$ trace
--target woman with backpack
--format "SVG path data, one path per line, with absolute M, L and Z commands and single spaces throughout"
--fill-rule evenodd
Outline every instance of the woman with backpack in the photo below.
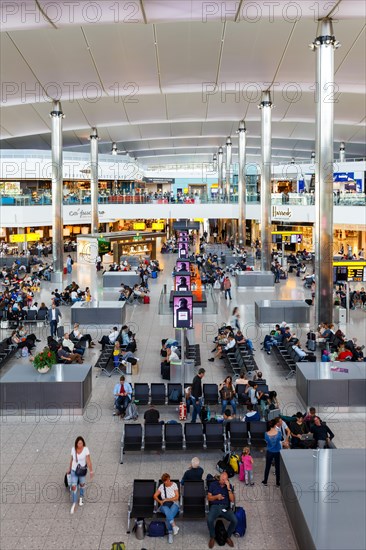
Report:
M 68 255 L 66 261 L 67 274 L 68 273 L 72 273 L 72 266 L 74 262 L 73 261 L 70 255 Z

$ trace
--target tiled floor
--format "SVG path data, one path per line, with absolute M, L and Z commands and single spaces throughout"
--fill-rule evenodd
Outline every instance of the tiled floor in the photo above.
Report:
M 0 472 L 2 484 L 0 545 L 3 550 L 39 549 L 70 550 L 110 550 L 113 541 L 125 541 L 128 550 L 145 548 L 149 550 L 168 547 L 166 539 L 146 539 L 142 542 L 126 532 L 127 503 L 134 478 L 158 478 L 165 470 L 178 479 L 187 467 L 192 456 L 189 452 L 178 455 L 174 453 L 127 454 L 123 465 L 118 464 L 122 422 L 112 415 L 112 394 L 116 378 L 98 377 L 95 371 L 91 401 L 83 417 L 55 416 L 10 416 L 1 418 L 1 445 Z M 195 339 L 201 346 L 202 365 L 206 368 L 206 382 L 219 382 L 222 376 L 222 368 L 218 361 L 207 363 L 217 325 L 229 319 L 233 305 L 239 305 L 246 332 L 255 342 L 257 362 L 269 382 L 269 388 L 277 390 L 283 410 L 290 412 L 302 409 L 297 399 L 294 379 L 285 380 L 285 373 L 276 366 L 274 359 L 259 351 L 265 329 L 257 327 L 254 322 L 254 301 L 261 298 L 304 299 L 308 293 L 295 276 L 272 290 L 257 293 L 233 290 L 233 300 L 227 303 L 218 292 L 219 315 L 195 315 Z M 266 489 L 260 486 L 263 470 L 263 458 L 257 458 L 255 464 L 255 487 L 247 488 L 235 480 L 237 501 L 247 509 L 248 529 L 244 539 L 235 539 L 235 547 L 244 549 L 295 549 L 296 545 L 287 519 L 280 493 L 272 483 Z M 163 255 L 160 260 L 165 269 L 157 281 L 151 281 L 151 305 L 128 307 L 128 320 L 137 334 L 138 351 L 141 367 L 139 375 L 133 377 L 133 381 L 160 381 L 159 347 L 161 338 L 174 335 L 171 316 L 158 316 L 159 297 L 164 283 L 171 284 L 171 273 L 176 257 Z M 68 465 L 71 447 L 77 435 L 82 435 L 90 448 L 95 474 L 93 482 L 88 484 L 85 507 L 77 509 L 74 516 L 70 516 L 70 497 L 63 485 L 63 478 Z M 365 448 L 365 418 L 363 414 L 347 414 L 330 410 L 327 420 L 336 437 L 337 447 Z M 208 534 L 205 522 L 179 522 L 181 529 L 174 541 L 174 547 L 199 550 L 207 548 Z M 95 273 L 93 266 L 82 268 L 75 263 L 73 277 L 82 287 L 91 286 L 93 296 L 102 296 L 101 275 Z M 353 311 L 347 334 L 365 342 L 366 328 L 366 311 Z M 205 474 L 214 472 L 219 455 L 213 451 L 200 455 Z M 162 419 L 177 418 L 175 407 L 164 407 Z M 86 361 L 94 365 L 98 352 L 97 348 L 86 351 Z M 52 285 L 48 285 L 38 298 L 49 303 Z M 97 339 L 107 327 L 94 327 L 87 327 Z M 70 321 L 70 309 L 63 307 L 62 311 L 65 328 Z M 304 343 L 307 327 L 297 327 L 297 331 Z M 48 334 L 46 330 L 35 329 L 44 342 Z

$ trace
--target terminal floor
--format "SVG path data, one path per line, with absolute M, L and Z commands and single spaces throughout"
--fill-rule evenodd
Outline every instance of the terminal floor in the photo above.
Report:
M 120 441 L 123 422 L 112 415 L 113 388 L 118 378 L 98 377 L 95 371 L 91 403 L 83 417 L 26 415 L 1 417 L 1 441 L 0 472 L 2 483 L 0 547 L 4 550 L 27 549 L 110 550 L 113 541 L 125 541 L 128 550 L 145 548 L 149 550 L 168 547 L 166 539 L 147 539 L 138 542 L 134 535 L 126 535 L 127 504 L 134 478 L 158 478 L 167 470 L 173 478 L 180 478 L 193 455 L 189 453 L 128 453 L 123 466 L 119 464 Z M 206 368 L 205 382 L 218 382 L 224 377 L 221 362 L 208 363 L 214 334 L 221 323 L 228 320 L 234 306 L 239 304 L 245 333 L 254 340 L 256 360 L 270 386 L 277 391 L 285 415 L 302 409 L 296 396 L 295 379 L 285 380 L 285 374 L 276 364 L 274 358 L 260 351 L 260 343 L 268 329 L 256 327 L 254 320 L 254 300 L 259 299 L 305 299 L 311 292 L 303 288 L 301 279 L 293 277 L 269 290 L 237 292 L 233 284 L 233 300 L 226 302 L 218 291 L 219 315 L 195 315 L 195 339 L 201 346 L 202 365 Z M 286 515 L 280 492 L 270 478 L 268 488 L 260 486 L 265 462 L 261 456 L 255 460 L 255 487 L 247 488 L 235 479 L 237 501 L 247 509 L 248 529 L 244 539 L 235 539 L 235 547 L 243 549 L 295 549 L 296 545 Z M 127 320 L 137 335 L 141 371 L 131 381 L 160 382 L 159 346 L 161 338 L 174 335 L 171 315 L 158 315 L 159 296 L 164 283 L 170 285 L 175 256 L 164 255 L 160 259 L 164 270 L 157 281 L 151 281 L 151 305 L 128 306 Z M 74 516 L 70 515 L 70 497 L 63 485 L 63 478 L 68 465 L 72 445 L 77 435 L 83 435 L 90 449 L 95 477 L 88 487 L 85 507 L 76 509 Z M 336 435 L 336 447 L 365 448 L 365 416 L 360 413 L 346 414 L 334 409 L 323 415 Z M 202 550 L 207 547 L 208 533 L 204 522 L 183 522 L 178 520 L 180 531 L 173 541 L 176 548 Z M 102 297 L 101 274 L 96 274 L 94 266 L 81 266 L 75 263 L 73 275 L 67 277 L 67 281 L 76 280 L 82 288 L 90 285 L 93 297 Z M 366 311 L 352 311 L 347 333 L 365 343 L 366 327 Z M 214 472 L 219 453 L 212 451 L 199 455 L 206 474 Z M 56 286 L 43 283 L 38 301 L 50 302 L 50 292 Z M 174 407 L 160 408 L 164 421 L 178 416 Z M 94 364 L 99 350 L 98 346 L 86 352 L 85 361 Z M 110 327 L 87 327 L 96 339 Z M 67 329 L 70 321 L 70 308 L 62 307 L 63 323 Z M 47 329 L 34 329 L 43 342 L 37 346 L 40 351 L 48 333 Z M 296 327 L 296 331 L 304 344 L 308 327 Z M 15 359 L 6 369 L 28 359 Z

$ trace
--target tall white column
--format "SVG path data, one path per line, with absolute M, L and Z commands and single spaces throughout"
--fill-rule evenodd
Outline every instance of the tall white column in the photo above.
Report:
M 223 195 L 223 149 L 221 146 L 218 151 L 218 191 L 219 195 Z
M 264 91 L 262 94 L 262 100 L 259 106 L 261 110 L 261 147 L 262 151 L 261 172 L 261 262 L 261 271 L 269 271 L 271 266 L 271 176 L 271 110 L 273 105 L 271 99 L 270 91 Z
M 53 101 L 53 107 L 50 114 L 51 118 L 51 143 L 52 165 L 52 257 L 53 265 L 52 282 L 61 282 L 63 269 L 63 214 L 62 210 L 63 198 L 63 158 L 62 149 L 63 145 L 62 132 L 62 120 L 64 116 L 62 110 L 60 101 Z
M 90 168 L 91 172 L 90 175 L 91 197 L 91 233 L 98 233 L 99 229 L 98 201 L 99 196 L 98 163 L 98 141 L 99 139 L 97 129 L 93 127 L 90 137 Z
M 329 90 L 334 88 L 334 51 L 339 45 L 334 36 L 332 21 L 326 18 L 318 22 L 317 36 L 311 46 L 316 52 L 316 151 L 315 174 L 315 203 L 316 207 L 315 240 L 315 262 L 316 290 L 315 303 L 316 323 L 324 322 L 331 323 L 333 319 L 333 165 L 334 159 L 333 150 L 334 100 L 329 101 Z
M 239 161 L 238 184 L 238 203 L 239 207 L 238 230 L 238 239 L 239 245 L 245 246 L 246 240 L 246 177 L 245 173 L 246 155 L 246 132 L 245 121 L 243 120 L 239 122 L 238 135 L 238 139 L 239 143 L 238 147 Z
M 345 143 L 343 142 L 340 143 L 339 154 L 339 160 L 340 162 L 344 162 L 346 161 L 345 148 Z
M 227 139 L 226 144 L 226 180 L 225 193 L 227 197 L 228 201 L 229 200 L 230 194 L 230 189 L 231 181 L 230 181 L 232 162 L 232 143 L 230 135 Z

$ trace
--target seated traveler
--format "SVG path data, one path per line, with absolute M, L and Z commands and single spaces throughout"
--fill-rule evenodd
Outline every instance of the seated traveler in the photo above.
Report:
M 321 422 L 320 418 L 316 416 L 314 419 L 314 423 L 309 430 L 313 433 L 317 448 L 323 449 L 328 441 L 333 439 L 334 435 L 328 426 Z
M 181 485 L 184 485 L 185 480 L 186 481 L 198 481 L 202 480 L 202 478 L 204 471 L 202 467 L 200 467 L 200 461 L 198 457 L 194 457 L 191 461 L 191 467 L 187 470 L 185 472 L 181 481 Z
M 76 353 L 72 353 L 67 351 L 63 348 L 61 344 L 60 344 L 57 351 L 57 358 L 61 360 L 66 363 L 75 363 L 75 362 L 80 364 L 84 362 L 80 354 Z
M 150 405 L 150 407 L 145 411 L 144 416 L 145 424 L 164 424 L 164 421 L 160 421 L 160 414 L 158 410 L 153 406 L 155 405 Z
M 253 406 L 250 402 L 247 406 L 247 412 L 244 417 L 243 420 L 243 421 L 247 422 L 254 421 L 258 421 L 261 419 L 260 416 L 259 412 L 253 409 L 255 408 Z
M 118 337 L 119 333 L 119 332 L 116 326 L 114 326 L 111 330 L 109 334 L 110 335 L 103 335 L 101 339 L 98 343 L 102 344 L 102 350 L 104 350 L 106 345 L 113 345 L 116 341 Z
M 166 519 L 166 525 L 168 533 L 168 541 L 171 545 L 173 542 L 173 535 L 178 535 L 179 529 L 174 520 L 175 516 L 179 513 L 179 493 L 177 484 L 171 481 L 169 474 L 165 473 L 161 477 L 162 483 L 152 497 L 160 506 L 159 511 L 165 515 Z
M 119 383 L 115 385 L 114 389 L 115 405 L 117 411 L 114 415 L 123 417 L 128 406 L 131 401 L 132 395 L 132 388 L 130 384 L 125 380 L 125 375 L 121 375 Z
M 228 476 L 226 472 L 220 473 L 220 478 L 210 483 L 208 494 L 209 510 L 207 521 L 210 539 L 208 544 L 209 548 L 213 548 L 215 543 L 215 521 L 220 517 L 230 521 L 227 532 L 228 537 L 226 543 L 229 547 L 234 547 L 234 544 L 231 538 L 235 531 L 237 523 L 237 519 L 235 513 L 230 508 L 230 504 L 234 503 L 235 499 L 232 487 L 229 482 Z
M 304 420 L 303 416 L 301 412 L 296 412 L 296 421 L 291 422 L 290 426 L 291 436 L 291 449 L 305 449 L 313 447 L 313 441 L 311 438 L 307 439 L 307 434 L 309 434 L 309 430 Z

